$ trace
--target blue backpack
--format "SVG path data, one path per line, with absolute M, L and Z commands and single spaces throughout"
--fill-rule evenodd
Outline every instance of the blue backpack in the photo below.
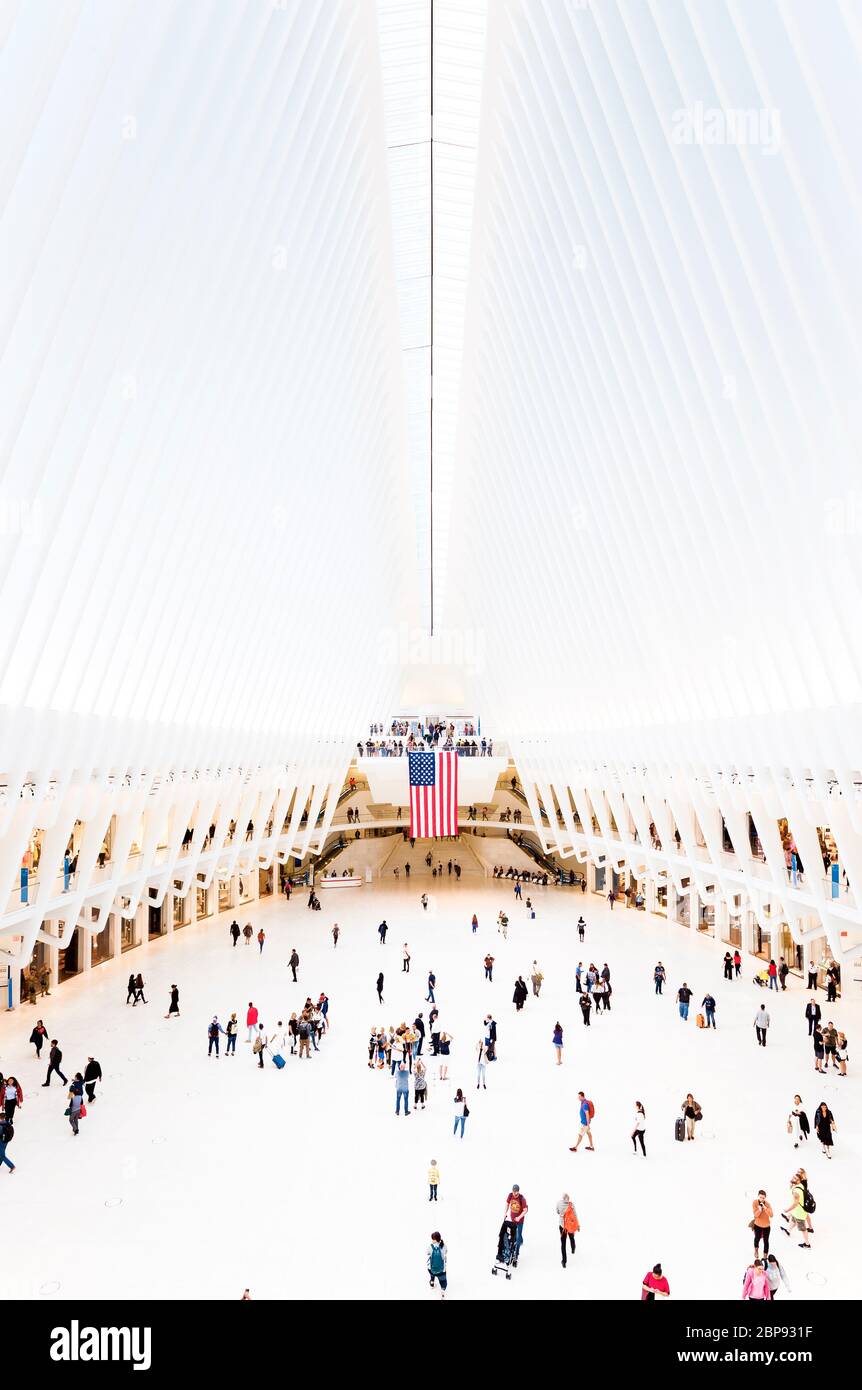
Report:
M 433 1244 L 430 1261 L 430 1272 L 434 1274 L 440 1274 L 444 1272 L 444 1261 L 441 1246 Z

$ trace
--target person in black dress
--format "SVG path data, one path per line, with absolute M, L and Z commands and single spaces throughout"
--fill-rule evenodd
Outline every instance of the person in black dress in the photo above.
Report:
M 174 1016 L 179 1017 L 179 992 L 178 988 L 174 983 L 171 988 L 169 1013 L 164 1017 L 169 1018 Z

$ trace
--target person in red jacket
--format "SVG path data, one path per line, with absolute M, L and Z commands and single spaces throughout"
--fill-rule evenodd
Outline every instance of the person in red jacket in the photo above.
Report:
M 657 1298 L 666 1298 L 670 1296 L 669 1284 L 662 1272 L 662 1267 L 660 1262 L 643 1278 L 641 1300 L 653 1301 Z
M 257 1031 L 257 1027 L 259 1015 L 259 1011 L 250 1000 L 246 1020 L 248 1031 L 247 1043 L 251 1043 Z

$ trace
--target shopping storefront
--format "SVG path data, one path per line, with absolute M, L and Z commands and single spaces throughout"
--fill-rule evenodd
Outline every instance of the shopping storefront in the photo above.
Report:
M 120 923 L 120 947 L 122 952 L 132 949 L 139 944 L 137 930 L 137 925 L 135 917 L 125 917 L 121 916 Z
M 112 926 L 114 918 L 112 914 L 108 914 L 100 932 L 92 937 L 91 944 L 91 962 L 93 966 L 103 963 L 112 958 L 111 942 Z
M 219 880 L 218 885 L 218 911 L 221 912 L 227 911 L 232 909 L 234 905 L 233 898 L 233 881 L 229 879 L 227 880 Z
M 204 887 L 198 886 L 196 892 L 196 902 L 197 910 L 196 915 L 198 920 L 212 916 L 211 907 L 211 890 Z
M 272 867 L 265 869 L 259 869 L 259 887 L 258 889 L 259 897 L 263 897 L 272 895 L 274 888 L 274 873 Z

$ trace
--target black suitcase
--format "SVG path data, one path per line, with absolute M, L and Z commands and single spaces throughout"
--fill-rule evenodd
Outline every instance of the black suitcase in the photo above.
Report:
M 684 1141 L 685 1137 L 685 1123 L 684 1118 L 680 1117 L 676 1119 L 674 1132 L 676 1141 Z

